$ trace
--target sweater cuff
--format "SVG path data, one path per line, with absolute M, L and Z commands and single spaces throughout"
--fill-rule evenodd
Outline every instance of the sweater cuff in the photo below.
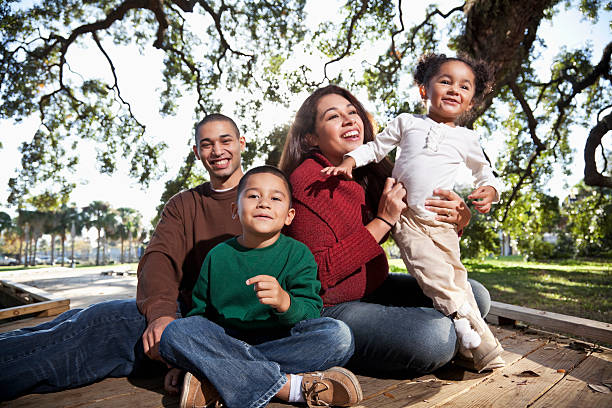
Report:
M 158 301 L 157 302 L 141 307 L 139 306 L 141 313 L 145 315 L 148 324 L 160 317 L 169 317 L 176 318 L 178 309 L 176 302 Z
M 295 298 L 289 293 L 291 303 L 289 308 L 285 313 L 280 313 L 275 310 L 274 311 L 278 318 L 281 323 L 288 326 L 292 326 L 303 319 L 304 315 L 303 308 L 301 303 L 295 301 Z

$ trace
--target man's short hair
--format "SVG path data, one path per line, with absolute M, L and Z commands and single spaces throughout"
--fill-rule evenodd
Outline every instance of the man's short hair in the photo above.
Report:
M 234 129 L 238 139 L 240 136 L 240 132 L 234 120 L 227 116 L 219 113 L 214 113 L 205 116 L 195 127 L 195 131 L 194 136 L 195 140 L 195 144 L 198 145 L 198 135 L 200 127 L 208 123 L 218 121 L 224 121 L 230 123 Z
M 237 197 L 239 198 L 244 190 L 249 177 L 256 174 L 267 173 L 275 175 L 283 180 L 289 194 L 289 208 L 293 207 L 292 206 L 292 196 L 293 192 L 291 184 L 288 177 L 283 171 L 276 167 L 269 165 L 262 165 L 251 169 L 245 173 L 239 182 L 237 190 Z

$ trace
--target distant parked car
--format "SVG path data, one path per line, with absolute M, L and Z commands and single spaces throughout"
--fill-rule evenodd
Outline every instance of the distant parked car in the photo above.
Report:
M 58 257 L 54 260 L 54 264 L 57 265 L 62 263 L 62 256 Z M 71 259 L 68 257 L 64 257 L 63 260 L 64 264 L 66 265 L 66 264 L 70 265 L 71 263 Z M 80 262 L 79 260 L 75 258 L 74 262 L 76 263 L 74 264 L 80 264 Z
M 17 260 L 17 259 L 3 255 L 1 256 L 0 257 L 0 265 L 6 266 L 7 265 L 11 266 L 18 265 L 19 263 Z

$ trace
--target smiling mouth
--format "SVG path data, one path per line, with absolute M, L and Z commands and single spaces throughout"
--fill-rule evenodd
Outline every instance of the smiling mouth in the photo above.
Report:
M 358 133 L 360 132 L 356 130 L 352 130 L 345 133 L 341 136 L 344 139 L 355 140 L 359 139 L 360 134 Z
M 218 160 L 213 160 L 209 161 L 212 167 L 219 168 L 224 168 L 228 166 L 230 161 L 229 159 L 216 159 Z

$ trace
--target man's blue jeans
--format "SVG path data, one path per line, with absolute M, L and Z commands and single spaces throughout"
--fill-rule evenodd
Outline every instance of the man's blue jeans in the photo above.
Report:
M 414 278 L 408 274 L 392 273 L 381 286 L 369 295 L 358 301 L 348 302 L 324 308 L 322 315 L 344 321 L 352 330 L 355 343 L 355 352 L 348 364 L 349 368 L 361 374 L 380 376 L 404 376 L 431 372 L 448 363 L 458 351 L 458 343 L 452 319 L 433 308 L 431 299 L 425 296 Z M 483 317 L 488 313 L 490 306 L 490 297 L 486 288 L 481 284 L 473 280 L 469 280 L 477 303 Z
M 272 333 L 265 330 L 254 332 L 243 332 L 223 328 L 202 316 L 193 316 L 173 321 L 164 330 L 160 344 L 160 353 L 165 360 L 192 373 L 199 378 L 207 378 L 215 387 L 228 407 L 248 408 L 264 407 L 287 381 L 286 374 L 323 370 L 333 366 L 344 365 L 353 353 L 354 346 L 351 333 L 347 325 L 339 321 L 328 318 L 318 318 L 299 322 L 293 328 Z
M 84 385 L 108 377 L 123 377 L 129 375 L 139 363 L 149 359 L 144 356 L 141 337 L 146 327 L 146 318 L 138 311 L 135 300 L 115 300 L 92 305 L 84 309 L 73 309 L 62 314 L 55 319 L 37 326 L 0 334 L 0 401 L 14 398 L 24 393 L 51 392 Z

